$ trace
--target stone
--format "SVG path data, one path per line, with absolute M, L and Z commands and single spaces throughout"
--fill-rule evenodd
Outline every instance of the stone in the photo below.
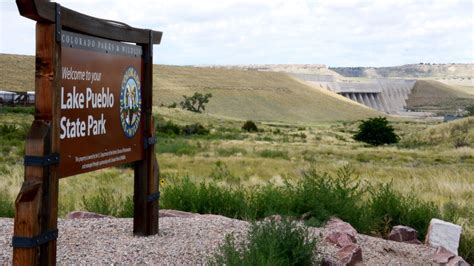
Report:
M 435 253 L 433 260 L 435 263 L 442 264 L 447 264 L 450 260 L 451 259 L 456 257 L 457 256 L 445 248 L 443 247 L 438 247 Z
M 331 243 L 335 244 L 339 247 L 343 247 L 348 245 L 357 243 L 356 236 L 357 236 L 357 232 L 350 224 L 343 221 L 337 218 L 331 218 L 327 223 L 325 227 L 326 232 L 325 240 Z
M 398 225 L 393 227 L 389 235 L 388 234 L 388 239 L 393 241 L 400 242 L 410 242 L 415 240 L 419 242 L 417 238 L 417 231 L 414 229 L 410 227 L 401 225 Z
M 114 218 L 111 216 L 109 216 L 91 212 L 83 211 L 74 211 L 72 212 L 71 212 L 66 215 L 66 219 L 83 219 L 96 218 L 94 219 L 101 218 Z
M 469 262 L 468 264 L 463 258 L 459 256 L 455 256 L 455 257 L 450 259 L 447 264 L 447 266 L 469 266 Z
M 325 256 L 322 260 L 321 265 L 324 266 L 338 266 L 337 261 L 336 263 L 333 259 L 326 257 Z
M 264 221 L 267 222 L 274 222 L 278 223 L 282 221 L 282 216 L 277 214 L 276 215 L 272 215 L 264 218 Z
M 181 211 L 165 209 L 161 210 L 159 210 L 159 216 L 160 218 L 167 217 L 172 217 L 187 218 L 191 218 L 196 216 L 199 215 L 194 213 Z
M 432 219 L 429 226 L 427 236 L 426 234 L 425 244 L 434 247 L 443 247 L 454 254 L 458 256 L 458 251 L 459 243 L 462 231 L 462 227 L 458 225 L 441 220 L 437 219 Z
M 346 265 L 352 266 L 353 265 L 361 264 L 363 261 L 361 247 L 356 244 L 351 244 L 344 247 L 337 251 L 336 256 L 338 257 L 339 261 Z

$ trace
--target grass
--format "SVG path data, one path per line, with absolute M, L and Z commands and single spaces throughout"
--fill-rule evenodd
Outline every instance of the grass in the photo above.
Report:
M 311 265 L 316 264 L 315 251 L 317 244 L 317 239 L 308 239 L 308 233 L 307 229 L 288 220 L 284 220 L 281 222 L 270 221 L 253 224 L 250 229 L 247 238 L 243 241 L 238 242 L 232 235 L 227 235 L 224 244 L 220 246 L 216 254 L 210 260 L 210 265 L 266 265 L 270 266 L 275 265 Z
M 441 82 L 430 80 L 418 80 L 415 85 L 407 101 L 407 108 L 411 110 L 435 112 L 435 113 L 446 114 L 444 113 L 455 114 L 458 109 L 462 109 L 467 106 L 474 104 L 474 95 L 468 94 Z
M 153 73 L 154 95 L 160 95 L 154 99 L 154 106 L 166 106 L 182 100 L 182 95 L 193 95 L 196 91 L 204 94 L 210 92 L 213 96 L 206 108 L 206 113 L 222 117 L 244 120 L 263 121 L 280 121 L 291 123 L 295 121 L 306 122 L 344 120 L 355 120 L 377 115 L 377 112 L 327 94 L 299 82 L 284 73 L 270 72 L 248 71 L 233 69 L 221 69 L 175 66 L 154 65 Z M 16 91 L 34 90 L 34 57 L 30 56 L 11 55 L 1 54 L 0 59 L 0 87 Z

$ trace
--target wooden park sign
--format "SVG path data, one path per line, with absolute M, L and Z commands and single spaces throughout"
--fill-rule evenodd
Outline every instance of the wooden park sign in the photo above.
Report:
M 134 216 L 133 231 L 135 235 L 152 235 L 158 232 L 159 172 L 154 150 L 155 139 L 152 112 L 152 82 L 153 44 L 160 44 L 162 32 L 133 28 L 123 23 L 90 17 L 45 0 L 16 0 L 20 15 L 37 21 L 36 28 L 35 117 L 27 138 L 25 148 L 25 178 L 15 203 L 16 208 L 13 240 L 13 265 L 54 265 L 56 261 L 56 250 L 58 206 L 58 182 L 60 178 L 127 163 L 134 163 Z

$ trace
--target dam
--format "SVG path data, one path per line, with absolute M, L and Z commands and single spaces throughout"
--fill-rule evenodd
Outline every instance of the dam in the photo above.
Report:
M 351 100 L 359 103 L 376 110 L 390 114 L 395 114 L 407 111 L 406 110 L 407 102 L 408 97 L 412 90 L 415 84 L 416 80 L 398 79 L 388 79 L 384 78 L 376 79 L 369 79 L 361 81 L 347 80 L 339 80 L 331 75 L 308 74 L 298 73 L 287 73 L 290 75 L 320 88 L 325 89 L 343 96 Z

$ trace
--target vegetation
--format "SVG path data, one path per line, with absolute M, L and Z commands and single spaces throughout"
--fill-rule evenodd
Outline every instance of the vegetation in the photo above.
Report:
M 213 94 L 209 93 L 203 94 L 195 91 L 194 95 L 189 97 L 185 95 L 183 95 L 184 100 L 180 102 L 180 106 L 184 109 L 193 112 L 200 113 L 204 111 L 205 111 L 205 105 L 209 102 L 209 98 L 211 98 Z
M 258 132 L 258 129 L 256 124 L 254 124 L 256 123 L 250 120 L 248 120 L 243 124 L 242 129 L 243 130 L 249 132 Z
M 231 266 L 236 265 L 310 265 L 315 264 L 314 251 L 317 244 L 317 239 L 308 239 L 308 234 L 307 229 L 288 220 L 284 220 L 281 222 L 270 221 L 253 224 L 249 232 L 246 240 L 238 242 L 232 235 L 227 235 L 224 244 L 220 246 L 217 252 L 210 261 L 210 265 L 226 265 Z
M 399 136 L 395 134 L 394 129 L 389 123 L 385 117 L 377 117 L 375 118 L 371 118 L 360 123 L 358 132 L 354 136 L 355 140 L 364 142 L 374 146 L 377 146 L 385 144 L 391 144 L 399 142 Z

